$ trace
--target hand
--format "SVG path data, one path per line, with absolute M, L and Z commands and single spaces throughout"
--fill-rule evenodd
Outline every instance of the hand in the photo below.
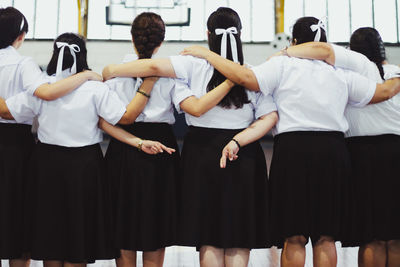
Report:
M 233 141 L 231 140 L 224 148 L 222 152 L 222 155 L 220 159 L 220 166 L 221 168 L 225 168 L 226 166 L 226 161 L 228 157 L 230 161 L 236 160 L 238 157 L 237 152 L 238 154 L 239 149 L 238 145 Z
M 95 72 L 88 70 L 87 70 L 83 71 L 84 75 L 86 75 L 87 79 L 88 80 L 97 81 L 101 81 L 101 82 L 103 81 L 103 77 L 99 74 Z
M 198 45 L 194 45 L 186 48 L 179 54 L 184 55 L 191 55 L 200 58 L 206 59 L 209 54 L 212 53 L 208 48 Z
M 148 154 L 154 154 L 163 153 L 163 151 L 165 151 L 169 154 L 171 154 L 176 151 L 175 150 L 175 149 L 167 147 L 161 143 L 156 141 L 147 140 L 143 140 L 142 146 L 141 149 L 144 152 Z
M 109 65 L 108 65 L 103 69 L 102 74 L 104 81 L 110 80 L 111 79 L 115 77 L 112 74 L 112 69 L 117 65 L 115 64 L 111 64 Z

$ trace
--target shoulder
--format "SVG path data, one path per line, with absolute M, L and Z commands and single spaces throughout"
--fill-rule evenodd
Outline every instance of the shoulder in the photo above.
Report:
M 87 81 L 81 85 L 78 89 L 80 91 L 90 91 L 96 93 L 103 93 L 109 91 L 109 88 L 105 83 L 97 81 Z
M 209 65 L 208 61 L 204 59 L 195 57 L 188 55 L 178 55 L 174 56 L 170 56 L 171 61 L 175 62 L 176 63 L 190 64 L 195 65 L 205 65 L 203 66 Z
M 384 76 L 385 80 L 390 79 L 396 77 L 400 77 L 400 67 L 396 65 L 390 64 L 384 64 L 383 66 L 384 72 Z

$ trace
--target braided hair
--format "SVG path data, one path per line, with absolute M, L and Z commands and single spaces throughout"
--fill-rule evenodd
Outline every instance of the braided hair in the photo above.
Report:
M 209 33 L 208 43 L 210 50 L 218 54 L 221 54 L 221 45 L 222 35 L 216 35 L 215 29 L 219 28 L 226 29 L 232 27 L 236 27 L 238 34 L 234 35 L 237 45 L 238 61 L 242 66 L 244 60 L 243 56 L 242 43 L 240 38 L 240 34 L 242 27 L 241 21 L 239 15 L 232 8 L 220 7 L 210 15 L 207 22 L 207 26 Z M 246 103 L 250 102 L 244 87 L 240 85 L 235 85 L 226 96 L 222 99 L 218 105 L 225 108 L 229 108 L 233 106 L 240 109 Z M 227 79 L 215 68 L 213 74 L 207 86 L 207 92 L 213 89 Z M 227 51 L 226 58 L 232 61 L 232 49 L 227 41 Z
M 8 7 L 6 8 L 0 8 L 0 49 L 5 48 L 13 44 L 16 39 L 23 33 L 28 33 L 28 22 L 23 14 L 18 10 L 13 7 Z
M 134 20 L 132 24 L 131 31 L 132 38 L 135 46 L 138 53 L 139 59 L 151 58 L 154 51 L 163 42 L 165 35 L 165 23 L 159 15 L 152 12 L 143 12 L 137 16 Z
M 354 51 L 358 52 L 364 55 L 371 61 L 375 63 L 381 75 L 382 79 L 384 79 L 384 72 L 382 64 L 385 59 L 386 61 L 386 57 L 385 48 L 383 42 L 379 33 L 376 29 L 369 27 L 364 27 L 356 30 L 352 35 L 350 41 L 350 49 Z

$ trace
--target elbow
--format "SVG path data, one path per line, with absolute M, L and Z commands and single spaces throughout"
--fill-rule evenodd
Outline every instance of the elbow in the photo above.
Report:
M 124 115 L 120 120 L 118 123 L 119 124 L 126 125 L 133 124 L 134 122 L 134 120 L 130 118 L 129 117 Z
M 151 61 L 150 65 L 149 66 L 149 72 L 147 76 L 162 76 L 162 70 L 161 66 L 158 66 L 160 65 L 156 63 L 158 62 Z
M 279 118 L 278 113 L 275 111 L 270 114 L 271 118 L 272 121 L 274 125 L 278 122 Z
M 204 113 L 204 112 L 197 108 L 193 110 L 192 111 L 190 114 L 195 117 L 199 117 L 203 115 Z
M 244 87 L 248 87 L 249 81 L 251 80 L 251 76 L 250 73 L 246 72 L 244 73 L 243 74 L 238 76 L 236 80 L 236 83 Z
M 52 95 L 51 90 L 42 90 L 39 88 L 35 91 L 34 95 L 39 98 L 46 101 L 51 101 L 56 99 L 57 98 L 53 93 Z

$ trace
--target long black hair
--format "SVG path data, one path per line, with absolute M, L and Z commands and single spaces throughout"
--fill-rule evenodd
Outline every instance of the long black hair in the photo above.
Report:
M 13 44 L 16 39 L 23 33 L 28 33 L 28 23 L 24 15 L 18 10 L 13 7 L 8 7 L 6 8 L 0 8 L 0 49 L 5 48 Z
M 51 58 L 47 67 L 47 74 L 52 75 L 56 73 L 57 63 L 60 50 L 57 46 L 56 42 L 64 42 L 70 44 L 75 44 L 79 46 L 80 50 L 81 51 L 76 53 L 76 63 L 77 73 L 78 73 L 84 70 L 89 70 L 87 62 L 87 51 L 84 37 L 73 33 L 64 33 L 59 36 L 55 39 L 53 46 L 53 54 Z M 64 48 L 63 62 L 62 69 L 63 70 L 71 68 L 74 62 L 73 57 L 70 52 L 69 48 Z
M 296 44 L 301 44 L 306 42 L 310 42 L 314 41 L 317 31 L 312 31 L 311 26 L 319 23 L 319 19 L 318 19 L 314 17 L 300 17 L 296 22 L 293 27 L 292 32 L 292 40 L 296 40 Z M 327 42 L 327 40 L 326 33 L 324 29 L 320 29 L 321 33 L 320 42 Z
M 208 42 L 210 50 L 221 55 L 221 43 L 222 35 L 216 35 L 215 30 L 219 28 L 226 29 L 232 27 L 236 27 L 238 32 L 239 33 L 234 35 L 237 46 L 238 60 L 241 65 L 243 65 L 243 56 L 242 43 L 240 37 L 240 33 L 242 28 L 241 21 L 237 13 L 232 8 L 220 7 L 209 16 L 207 23 L 209 34 Z M 237 108 L 241 108 L 246 103 L 250 103 L 244 87 L 239 85 L 235 85 L 226 96 L 222 99 L 218 105 L 225 108 L 229 108 L 233 105 Z M 216 87 L 226 79 L 218 70 L 214 69 L 214 72 L 207 86 L 207 92 L 213 89 Z M 227 51 L 226 58 L 232 60 L 232 53 L 229 40 L 227 40 Z
M 382 65 L 383 61 L 386 60 L 386 55 L 385 48 L 383 42 L 379 33 L 376 29 L 369 27 L 364 27 L 356 30 L 352 35 L 350 41 L 350 49 L 354 51 L 358 52 L 366 56 L 368 59 L 376 64 L 379 70 L 382 79 L 384 79 L 384 71 Z
M 131 31 L 132 38 L 134 43 L 140 59 L 147 58 L 151 58 L 153 53 L 154 49 L 161 45 L 165 37 L 165 23 L 159 15 L 152 12 L 143 12 L 137 16 L 134 20 L 132 24 Z

